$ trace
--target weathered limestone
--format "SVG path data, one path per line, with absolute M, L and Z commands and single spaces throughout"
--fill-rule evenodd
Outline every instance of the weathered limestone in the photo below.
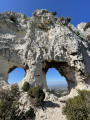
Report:
M 46 77 L 46 73 L 49 68 L 53 67 L 57 69 L 60 73 L 61 75 L 65 77 L 68 83 L 68 86 L 69 90 L 73 91 L 77 89 L 86 89 L 90 90 L 90 43 L 85 37 L 81 31 L 79 36 L 74 32 L 78 29 L 82 31 L 84 30 L 79 29 L 81 27 L 75 28 L 75 27 L 71 25 L 65 26 L 61 25 L 57 17 L 52 15 L 53 14 L 46 10 L 38 10 L 34 12 L 32 17 L 26 17 L 24 14 L 12 12 L 0 13 L 0 86 L 3 87 L 8 85 L 8 75 L 10 71 L 11 71 L 17 67 L 21 67 L 25 69 L 26 73 L 25 77 L 19 84 L 21 87 L 24 82 L 25 81 L 29 81 L 29 83 L 33 86 L 40 85 L 44 87 L 42 88 L 47 88 Z

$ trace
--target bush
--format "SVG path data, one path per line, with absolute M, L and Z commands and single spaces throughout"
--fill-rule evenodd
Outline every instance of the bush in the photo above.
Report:
M 1 89 L 0 92 L 0 100 L 9 100 L 11 96 L 10 91 L 10 90 Z
M 17 101 L 19 97 L 19 88 L 17 84 L 14 85 L 13 86 L 12 84 L 11 89 L 7 90 L 2 89 L 0 92 L 0 120 L 5 120 L 3 119 L 8 120 L 20 120 L 17 118 L 19 118 L 18 114 L 19 110 L 18 102 Z
M 3 90 L 3 92 L 0 91 L 0 93 L 3 93 L 3 97 L 1 94 L 0 101 L 0 120 L 18 120 L 18 113 L 19 111 L 17 101 L 16 102 L 14 98 L 16 97 L 14 96 L 12 96 L 12 94 L 10 90 L 8 91 L 9 90 L 5 91 L 7 90 Z
M 90 42 L 90 35 L 87 35 L 87 38 Z
M 60 22 L 64 21 L 64 17 L 62 15 L 59 19 L 59 23 Z
M 26 115 L 26 118 L 30 119 L 28 120 L 32 119 L 30 120 L 34 119 L 35 119 L 35 113 L 33 108 L 31 106 L 30 109 L 27 111 L 25 115 Z
M 65 22 L 67 26 L 69 22 L 70 24 L 71 18 L 69 16 L 65 18 Z
M 55 11 L 51 13 L 53 14 L 51 15 L 57 15 L 57 12 Z
M 23 85 L 22 90 L 24 91 L 28 91 L 30 86 L 29 83 L 30 82 L 25 82 Z
M 3 100 L 5 101 L 0 101 L 0 120 L 10 120 L 8 119 L 9 115 L 8 112 L 9 112 L 11 107 L 11 103 L 8 101 L 7 101 Z
M 40 86 L 36 86 L 38 87 L 30 88 L 28 92 L 28 96 L 30 96 L 32 104 L 35 106 L 42 106 L 43 100 L 44 102 L 45 94 Z
M 22 112 L 19 108 L 19 103 L 17 98 L 19 98 L 18 93 L 19 93 L 19 89 L 18 85 L 14 84 L 16 85 L 12 85 L 11 88 L 11 90 L 3 90 L 3 88 L 1 92 L 0 90 L 0 120 L 25 120 L 29 119 L 30 120 L 34 120 L 35 116 L 34 110 L 35 109 L 31 108 L 27 111 L 26 112 Z
M 13 84 L 15 85 L 11 85 L 11 95 L 13 100 L 15 100 L 19 98 L 20 93 L 19 92 L 19 88 L 17 84 Z
M 27 111 L 26 112 L 26 113 L 20 111 L 18 105 L 17 107 L 15 103 L 11 104 L 13 103 L 10 101 L 0 101 L 0 120 L 25 120 L 29 119 L 30 120 L 34 120 L 35 118 L 35 114 L 34 109 L 30 107 L 31 108 Z
M 64 108 L 63 109 L 63 113 L 66 114 L 66 115 L 68 119 L 69 120 L 90 120 L 90 91 L 82 90 L 83 91 L 78 91 L 79 95 L 74 97 L 75 98 L 71 98 L 66 101 L 66 104 Z
M 83 27 L 84 31 L 89 28 L 90 28 L 90 22 L 87 22 L 84 28 Z
M 75 31 L 76 35 L 80 35 L 79 31 Z

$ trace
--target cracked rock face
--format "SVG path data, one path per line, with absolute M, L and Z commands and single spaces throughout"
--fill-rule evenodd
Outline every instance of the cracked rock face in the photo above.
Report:
M 41 9 L 43 10 L 38 10 L 34 12 L 32 17 L 28 17 L 23 14 L 19 13 L 12 12 L 0 13 L 0 85 L 1 87 L 8 86 L 8 76 L 9 72 L 10 72 L 17 67 L 25 68 L 26 74 L 24 78 L 19 84 L 21 87 L 25 81 L 27 81 L 33 86 L 39 85 L 43 87 L 43 88 L 47 88 L 46 77 L 46 73 L 48 69 L 53 67 L 57 69 L 61 75 L 65 77 L 68 83 L 68 89 L 72 91 L 76 89 L 90 89 L 90 42 L 84 37 L 83 32 L 78 35 L 75 32 L 75 30 L 79 30 L 80 26 L 77 28 L 69 24 L 70 25 L 61 25 L 58 18 L 48 11 Z

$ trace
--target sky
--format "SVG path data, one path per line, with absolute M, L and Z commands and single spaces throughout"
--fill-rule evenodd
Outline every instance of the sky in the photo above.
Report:
M 46 75 L 47 85 L 50 86 L 54 86 L 52 85 L 56 86 L 61 85 L 59 86 L 66 85 L 67 87 L 67 83 L 66 80 L 64 76 L 60 76 L 62 75 L 54 68 L 49 68 L 49 70 L 48 70 Z
M 8 83 L 11 84 L 19 83 L 24 77 L 25 75 L 25 70 L 22 68 L 18 68 L 14 69 L 11 73 L 10 71 L 8 78 Z
M 57 16 L 59 17 L 63 15 L 65 17 L 69 16 L 71 18 L 71 22 L 74 26 L 78 26 L 76 25 L 82 22 L 86 22 L 90 21 L 90 0 L 0 0 L 0 12 L 13 11 L 19 13 L 24 13 L 26 15 L 31 17 L 33 12 L 38 9 L 46 9 L 50 11 L 50 12 L 57 11 Z
M 57 85 L 64 86 L 62 85 L 66 86 L 65 85 L 67 86 L 67 83 L 65 77 L 61 76 L 59 72 L 54 68 L 49 68 L 46 74 L 46 79 L 48 87 L 49 86 L 54 86 L 52 85 L 57 86 Z M 14 69 L 11 73 L 10 71 L 8 78 L 8 83 L 11 84 L 19 83 L 24 77 L 25 75 L 25 70 L 22 68 L 18 68 Z
M 58 17 L 62 16 L 67 17 L 68 15 L 71 19 L 71 23 L 75 26 L 76 26 L 82 22 L 86 22 L 90 21 L 90 0 L 0 0 L 0 12 L 2 12 L 13 11 L 18 13 L 22 13 L 30 17 L 31 17 L 33 12 L 38 9 L 46 9 L 50 11 L 51 12 L 57 11 L 56 12 Z M 9 78 L 10 84 L 14 84 L 13 83 L 21 81 L 21 80 L 24 76 L 25 72 L 24 73 L 23 69 L 19 68 L 20 69 L 17 69 L 9 74 Z M 55 69 L 52 70 L 50 69 L 47 74 L 46 78 L 49 79 L 49 82 L 47 82 L 51 84 L 54 83 L 54 77 L 56 81 L 57 78 L 57 83 L 60 82 L 60 78 L 65 84 L 65 80 L 62 80 L 65 78 L 61 78 L 60 74 L 55 71 Z M 18 76 L 19 78 L 19 79 L 17 78 Z M 14 78 L 13 76 L 14 73 Z M 13 82 L 12 80 L 13 77 Z M 18 71 L 19 70 L 21 71 Z M 54 75 L 56 76 L 53 76 Z

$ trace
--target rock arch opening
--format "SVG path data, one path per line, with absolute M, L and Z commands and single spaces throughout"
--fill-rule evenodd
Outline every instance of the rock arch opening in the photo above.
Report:
M 75 75 L 75 71 L 73 67 L 70 66 L 67 62 L 63 62 L 51 61 L 50 62 L 46 61 L 43 63 L 43 70 L 45 73 L 46 74 L 50 67 L 51 68 L 55 68 L 59 73 L 60 75 L 61 73 L 61 76 L 65 77 L 68 85 L 67 88 L 68 86 L 68 91 L 71 92 L 72 88 L 75 88 L 77 84 Z
M 16 84 L 17 82 L 17 84 L 21 81 L 22 81 L 25 76 L 25 72 L 26 73 L 24 69 L 19 67 L 15 67 L 15 65 L 13 68 L 9 70 L 8 81 L 9 84 Z
M 55 95 L 55 96 L 60 97 L 64 96 L 69 94 L 68 88 L 68 84 L 65 77 L 60 74 L 59 71 L 54 68 L 49 68 L 46 74 L 46 79 L 48 88 L 48 92 Z
M 49 68 L 46 74 L 46 77 L 47 85 L 49 89 L 60 90 L 67 89 L 68 85 L 68 84 L 65 77 L 64 76 L 60 76 L 62 75 L 58 72 L 59 71 L 54 68 Z

